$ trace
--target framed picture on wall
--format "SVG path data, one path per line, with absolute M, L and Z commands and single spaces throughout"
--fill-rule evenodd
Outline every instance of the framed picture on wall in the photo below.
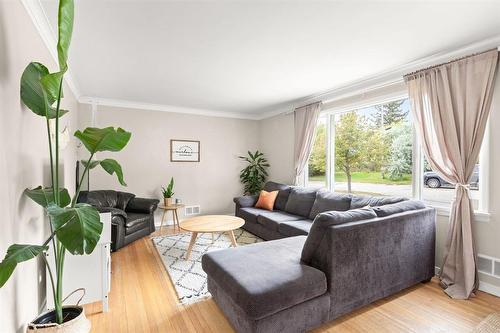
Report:
M 170 142 L 170 158 L 171 162 L 200 162 L 200 141 L 188 140 L 174 140 L 173 138 Z

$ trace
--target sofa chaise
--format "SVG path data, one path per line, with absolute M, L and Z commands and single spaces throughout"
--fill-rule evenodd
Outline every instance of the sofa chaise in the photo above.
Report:
M 215 301 L 238 332 L 304 332 L 365 305 L 421 282 L 429 281 L 434 274 L 435 240 L 435 210 L 426 206 L 421 202 L 401 198 L 358 196 L 319 191 L 273 183 L 266 183 L 266 190 L 280 190 L 273 212 L 253 208 L 256 198 L 251 196 L 236 198 L 236 215 L 246 219 L 243 228 L 269 241 L 236 248 L 210 252 L 202 256 L 202 266 L 207 274 L 208 289 Z
M 111 250 L 116 251 L 126 245 L 155 231 L 154 216 L 154 212 L 159 204 L 159 200 L 155 199 L 140 198 L 131 193 L 109 190 L 97 190 L 93 191 L 82 191 L 79 196 L 78 202 L 87 203 L 95 207 L 100 213 L 111 212 L 111 235 L 112 239 Z

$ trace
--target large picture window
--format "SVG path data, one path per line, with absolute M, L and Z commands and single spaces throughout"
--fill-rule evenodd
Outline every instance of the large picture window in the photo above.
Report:
M 308 162 L 308 184 L 310 187 L 321 188 L 328 188 L 327 175 L 328 163 L 327 159 L 328 153 L 328 142 L 329 138 L 328 131 L 329 127 L 327 123 L 329 116 L 323 115 L 318 118 L 318 123 L 316 127 L 313 147 Z
M 338 192 L 383 196 L 397 196 L 412 197 L 426 201 L 437 206 L 445 206 L 451 203 L 454 193 L 454 187 L 435 173 L 424 158 L 415 136 L 408 98 L 396 100 L 360 108 L 348 110 L 326 112 L 319 118 L 315 133 L 315 139 L 308 165 L 308 187 L 325 188 Z M 481 209 L 480 174 L 479 161 L 470 182 L 470 194 L 475 210 Z

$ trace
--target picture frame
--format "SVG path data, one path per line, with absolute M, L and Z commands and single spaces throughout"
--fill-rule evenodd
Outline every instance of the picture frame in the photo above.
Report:
M 170 139 L 170 162 L 200 162 L 200 141 L 194 140 L 190 140 Z

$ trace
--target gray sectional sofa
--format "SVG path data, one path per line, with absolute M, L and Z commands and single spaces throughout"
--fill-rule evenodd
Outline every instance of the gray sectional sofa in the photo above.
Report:
M 235 198 L 236 214 L 245 220 L 244 229 L 268 241 L 236 248 L 211 252 L 203 256 L 202 265 L 208 277 L 208 288 L 216 302 L 238 332 L 304 332 L 358 308 L 418 283 L 430 280 L 434 274 L 435 228 L 435 210 L 418 201 L 391 197 L 375 197 L 348 195 L 295 187 L 270 182 L 265 185 L 265 190 L 280 190 L 273 212 L 253 208 L 257 198 L 250 196 Z

